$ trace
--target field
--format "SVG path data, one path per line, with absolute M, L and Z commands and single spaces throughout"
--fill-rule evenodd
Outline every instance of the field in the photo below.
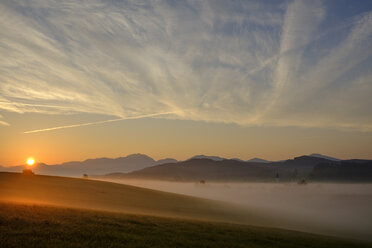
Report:
M 130 185 L 197 197 L 222 201 L 241 205 L 248 213 L 260 213 L 255 217 L 270 216 L 270 220 L 274 220 L 281 219 L 276 226 L 273 222 L 268 223 L 268 226 L 307 232 L 366 240 L 372 241 L 372 184 L 346 183 L 321 183 L 311 182 L 305 185 L 300 185 L 296 183 L 266 183 L 250 182 L 242 183 L 228 182 L 218 183 L 208 182 L 204 184 L 188 182 L 176 182 L 141 180 L 115 180 L 114 182 Z M 247 218 L 247 224 L 251 224 Z
M 0 200 L 13 202 L 54 205 L 59 206 L 116 212 L 122 212 L 138 214 L 145 214 L 155 216 L 177 217 L 210 220 L 235 222 L 244 223 L 248 222 L 258 224 L 268 223 L 273 222 L 268 217 L 262 216 L 256 213 L 254 215 L 237 206 L 222 202 L 164 192 L 132 186 L 100 181 L 62 177 L 44 176 L 29 176 L 16 173 L 0 173 Z
M 222 223 L 214 223 L 177 219 L 123 214 L 42 206 L 28 205 L 0 204 L 0 247 L 155 247 L 261 247 L 339 247 L 372 247 L 366 243 L 339 239 L 290 231 L 266 228 L 262 228 Z
M 258 226 L 280 225 L 280 220 L 261 214 L 259 210 L 252 212 L 232 204 L 136 187 L 92 180 L 45 176 L 28 176 L 15 173 L 0 173 L 0 247 L 185 247 L 372 247 L 371 243 L 362 242 L 286 230 Z

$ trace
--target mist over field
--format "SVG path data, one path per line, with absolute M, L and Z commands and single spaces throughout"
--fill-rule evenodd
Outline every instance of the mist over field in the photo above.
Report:
M 223 201 L 242 205 L 250 211 L 270 216 L 279 221 L 272 222 L 274 226 L 279 227 L 324 234 L 372 240 L 372 184 L 348 184 L 326 183 L 310 183 L 306 185 L 299 185 L 295 183 L 207 183 L 203 184 L 199 183 L 185 183 L 158 181 L 142 180 L 119 180 L 113 179 L 109 181 L 126 184 L 153 189 L 169 192 Z

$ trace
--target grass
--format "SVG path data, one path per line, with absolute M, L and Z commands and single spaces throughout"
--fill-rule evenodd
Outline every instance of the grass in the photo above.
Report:
M 272 228 L 263 228 L 233 224 L 227 224 L 227 222 L 263 226 L 279 226 L 285 221 L 271 216 L 260 214 L 259 210 L 250 211 L 233 205 L 221 202 L 163 192 L 126 185 L 91 180 L 46 176 L 29 176 L 16 173 L 0 173 L 0 247 L 137 247 L 320 247 L 372 247 L 370 243 L 361 242 Z
M 109 211 L 114 212 L 122 212 L 138 214 L 145 214 L 155 216 L 177 217 L 231 222 L 248 223 L 258 225 L 273 224 L 274 220 L 268 216 L 260 215 L 258 211 L 253 214 L 248 212 L 244 209 L 234 205 L 216 201 L 153 190 L 132 186 L 100 181 L 62 177 L 44 176 L 37 175 L 33 176 L 29 176 L 16 173 L 0 173 L 0 200 L 19 202 L 37 203 L 67 207 Z
M 334 247 L 340 248 L 345 247 L 351 248 L 356 247 L 372 247 L 370 243 L 360 242 L 284 230 L 268 228 L 261 228 L 230 224 L 195 221 L 172 218 L 167 218 L 124 214 L 54 207 L 48 206 L 0 203 L 0 247 L 129 247 L 150 247 L 154 248 L 167 247 L 231 247 L 266 247 L 297 247 L 309 248 Z

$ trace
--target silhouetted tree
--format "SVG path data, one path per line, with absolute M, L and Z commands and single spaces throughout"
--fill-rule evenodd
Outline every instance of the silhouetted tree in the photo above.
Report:
M 279 181 L 279 173 L 277 171 L 275 178 L 276 181 Z
M 31 169 L 27 169 L 27 168 L 23 170 L 22 173 L 24 175 L 34 175 L 34 173 Z

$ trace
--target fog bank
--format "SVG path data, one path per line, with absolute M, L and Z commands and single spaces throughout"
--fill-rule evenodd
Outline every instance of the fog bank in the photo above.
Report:
M 293 183 L 207 183 L 203 184 L 199 183 L 184 183 L 157 181 L 141 180 L 128 180 L 110 180 L 109 181 L 153 189 L 180 194 L 188 195 L 240 204 L 245 206 L 248 210 L 255 211 L 258 209 L 269 216 L 273 216 L 281 220 L 280 224 L 273 223 L 273 226 L 309 232 L 354 238 L 372 240 L 372 184 L 345 184 L 323 183 L 312 183 L 305 185 L 300 185 Z

